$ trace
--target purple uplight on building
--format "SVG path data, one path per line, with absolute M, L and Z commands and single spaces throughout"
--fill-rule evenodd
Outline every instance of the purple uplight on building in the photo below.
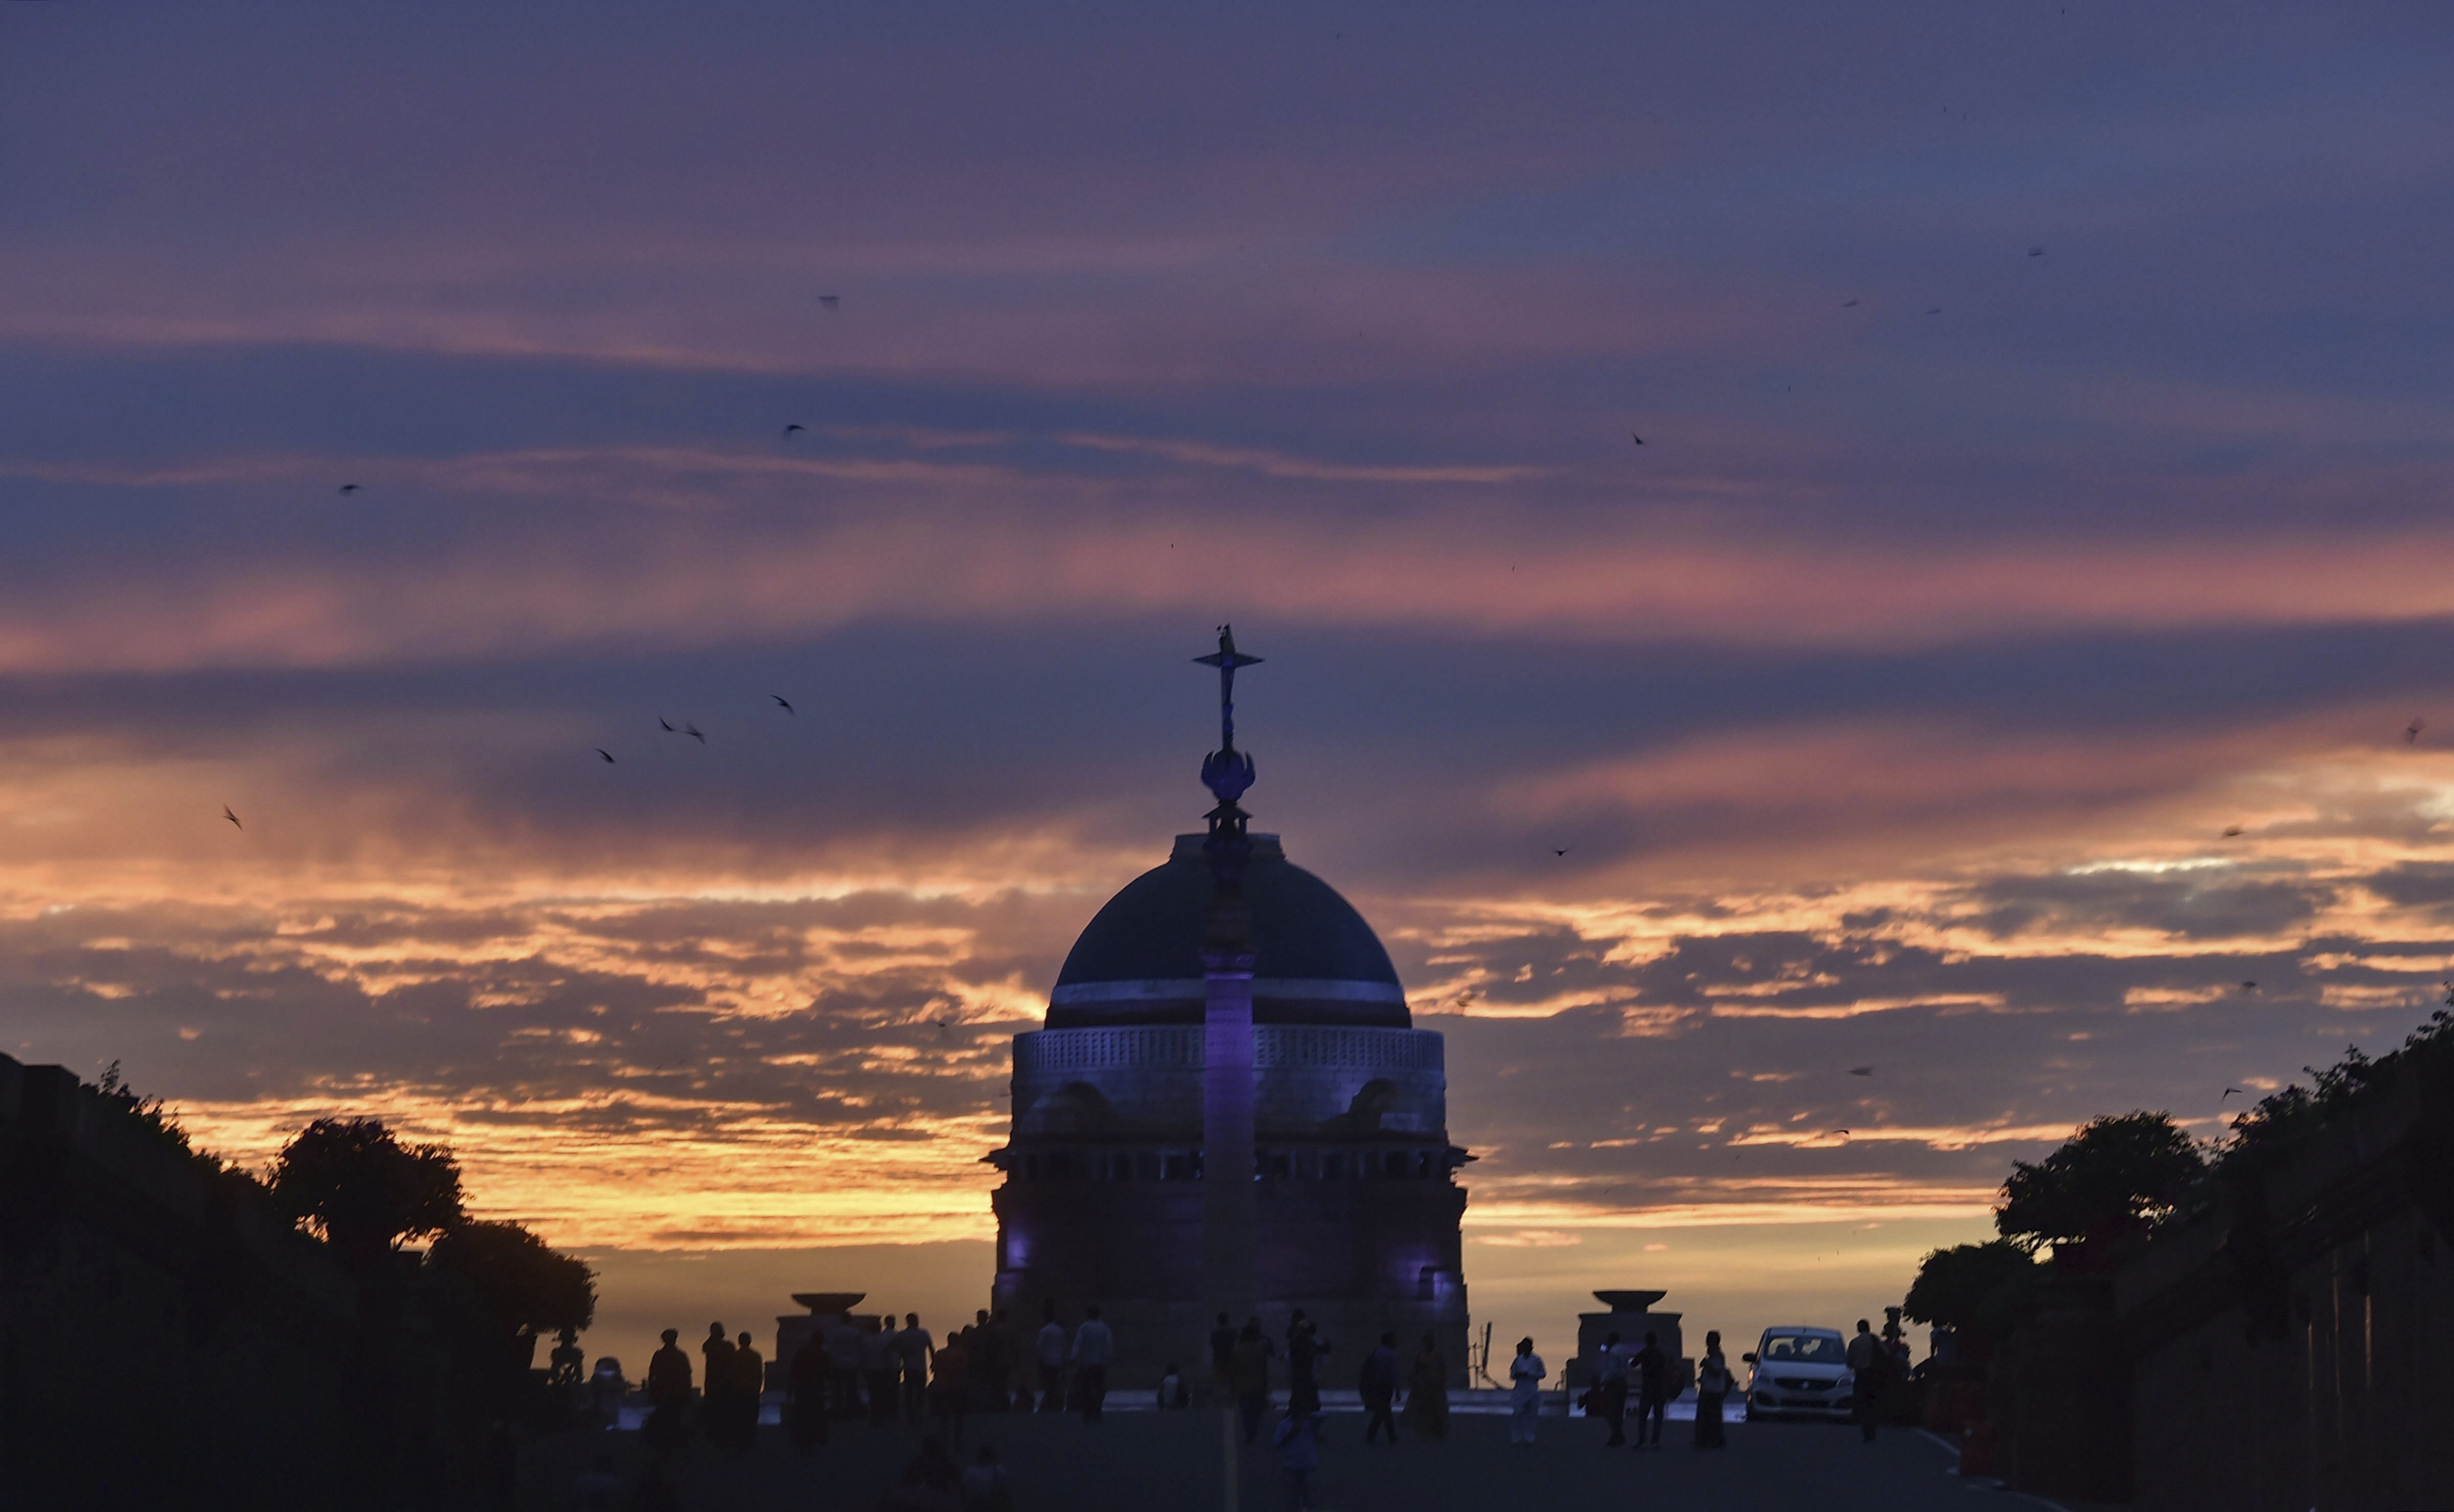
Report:
M 1204 1360 L 1215 1315 L 1260 1316 L 1274 1333 L 1298 1306 L 1336 1342 L 1434 1334 L 1458 1383 L 1464 1383 L 1466 1316 L 1459 1225 L 1467 1196 L 1454 1175 L 1471 1157 L 1447 1139 L 1442 1037 L 1414 1028 L 1394 966 L 1367 922 L 1335 889 L 1289 862 L 1277 836 L 1248 833 L 1237 800 L 1254 779 L 1253 760 L 1233 745 L 1232 677 L 1244 657 L 1222 630 L 1220 653 L 1223 740 L 1202 770 L 1217 801 L 1205 833 L 1178 836 L 1168 860 L 1127 884 L 1087 924 L 1060 970 L 1044 1028 L 1015 1037 L 1011 1139 L 990 1158 L 1006 1175 L 992 1200 L 999 1223 L 997 1302 L 1027 1320 L 1053 1301 L 1069 1321 L 1096 1301 L 1117 1331 L 1116 1385 L 1152 1384 L 1168 1361 Z

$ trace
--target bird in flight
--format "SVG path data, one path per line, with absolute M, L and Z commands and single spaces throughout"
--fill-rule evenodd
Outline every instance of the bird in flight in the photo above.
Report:
M 2244 1089 L 2227 1085 L 2219 1102 L 2236 1094 L 2246 1095 Z
M 2228 838 L 2238 837 L 2244 833 L 2243 827 L 2238 824 L 2226 826 L 2222 832 L 2222 837 Z
M 793 705 L 781 696 L 771 694 L 771 698 L 789 715 L 796 715 Z
M 694 723 L 686 721 L 684 733 L 696 739 L 703 745 L 706 743 L 706 736 Z
M 1841 308 L 1852 308 L 1858 306 L 1861 300 L 1857 296 L 1854 296 L 1842 302 Z
M 818 300 L 824 309 L 830 312 L 837 311 L 840 296 L 835 294 L 821 294 Z
M 782 435 L 788 440 L 795 434 L 805 433 L 806 428 L 798 423 L 789 423 L 783 429 Z
M 1632 432 L 1631 433 L 1634 443 L 1639 446 L 1645 444 L 1642 440 L 1640 436 Z
M 2044 247 L 2041 246 L 2031 246 L 2026 254 L 2030 257 L 2042 257 L 2044 253 Z
M 361 485 L 354 483 L 345 483 L 339 487 L 338 492 L 341 495 L 348 495 L 352 494 L 360 491 Z
M 1934 307 L 1924 312 L 1928 315 L 1940 315 L 1942 312 L 1941 307 Z
M 2419 735 L 2424 728 L 2424 720 L 2416 715 L 2404 730 L 2407 744 L 2415 744 Z
M 1848 1128 L 1838 1128 L 1827 1132 L 1827 1137 L 1837 1136 L 1846 1138 L 1850 1136 L 1851 1132 Z
M 226 803 L 224 810 L 223 816 L 235 827 L 243 830 L 243 826 L 238 817 Z
M 601 748 L 594 748 L 597 754 L 607 764 L 615 764 L 615 758 L 608 752 Z
M 663 731 L 670 733 L 680 733 L 669 721 L 660 716 L 659 724 Z
M 1870 1065 L 1851 1068 L 1848 1074 L 1859 1077 L 1871 1077 L 1875 1071 L 1875 1067 Z
M 1565 847 L 1554 848 L 1554 853 L 1555 857 L 1564 857 L 1574 847 Z
M 2253 980 L 2245 980 L 2241 983 L 2241 991 L 2245 994 L 2256 992 L 2259 984 Z

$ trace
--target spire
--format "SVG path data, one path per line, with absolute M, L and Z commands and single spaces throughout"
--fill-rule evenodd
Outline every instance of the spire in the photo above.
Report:
M 1221 748 L 1204 758 L 1201 778 L 1224 810 L 1235 811 L 1237 800 L 1255 780 L 1255 765 L 1250 756 L 1235 750 L 1233 688 L 1236 672 L 1241 667 L 1259 664 L 1263 658 L 1237 653 L 1233 640 L 1232 626 L 1223 625 L 1218 628 L 1218 652 L 1195 659 L 1197 663 L 1217 668 L 1220 679 Z M 1243 815 L 1237 813 L 1238 834 Z M 1213 816 L 1214 832 L 1217 826 L 1217 816 Z
M 1202 781 L 1218 802 L 1207 815 L 1208 834 L 1204 848 L 1215 886 L 1209 939 L 1214 946 L 1237 954 L 1249 948 L 1250 915 L 1241 898 L 1240 884 L 1252 846 L 1245 830 L 1249 816 L 1237 802 L 1255 781 L 1256 770 L 1252 756 L 1234 748 L 1234 679 L 1237 668 L 1257 664 L 1263 659 L 1239 653 L 1234 645 L 1231 625 L 1218 628 L 1218 652 L 1194 660 L 1218 670 L 1220 681 L 1221 747 L 1204 757 L 1201 770 Z

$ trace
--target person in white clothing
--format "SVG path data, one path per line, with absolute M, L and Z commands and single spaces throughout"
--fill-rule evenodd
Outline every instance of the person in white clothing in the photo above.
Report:
M 1086 1318 L 1076 1332 L 1070 1355 L 1075 1371 L 1075 1389 L 1085 1423 L 1100 1423 L 1108 1369 L 1114 1355 L 1114 1337 L 1096 1303 L 1086 1307 Z
M 1042 1396 L 1038 1410 L 1045 1413 L 1062 1411 L 1064 1370 L 1069 1344 L 1068 1333 L 1058 1319 L 1056 1305 L 1052 1300 L 1045 1306 L 1043 1324 L 1036 1337 L 1036 1349 Z
M 1510 1442 L 1531 1444 L 1536 1441 L 1536 1426 L 1539 1404 L 1540 1383 L 1548 1374 L 1545 1364 L 1535 1352 L 1532 1338 L 1519 1341 L 1516 1356 L 1509 1367 L 1511 1382 L 1511 1416 L 1509 1433 Z

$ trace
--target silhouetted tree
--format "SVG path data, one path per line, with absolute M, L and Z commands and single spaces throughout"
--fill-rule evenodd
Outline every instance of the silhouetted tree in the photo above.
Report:
M 2201 1150 L 2164 1113 L 2142 1112 L 2094 1119 L 2040 1163 L 2017 1162 L 2001 1189 L 2002 1202 L 1996 1210 L 1996 1226 L 2005 1239 L 2031 1252 L 2049 1243 L 2064 1260 L 2142 1232 L 2176 1210 L 2199 1184 L 2206 1170 Z
M 2231 1138 L 2218 1151 L 2219 1168 L 2231 1177 L 2243 1177 L 2290 1152 L 2349 1110 L 2407 1075 L 2444 1075 L 2454 1066 L 2454 1014 L 2442 1007 L 2406 1038 L 2402 1046 L 2373 1059 L 2353 1045 L 2336 1064 L 2323 1069 L 2303 1066 L 2313 1084 L 2306 1089 L 2296 1082 L 2260 1099 L 2252 1108 L 2233 1119 Z M 2448 1004 L 2454 1007 L 2454 990 L 2449 990 Z
M 593 1320 L 595 1298 L 593 1271 L 586 1262 L 554 1250 L 521 1225 L 510 1222 L 461 1221 L 445 1229 L 429 1250 L 422 1271 L 438 1281 L 462 1290 L 489 1320 L 511 1334 L 543 1334 L 565 1328 L 583 1331 Z
M 136 1092 L 123 1078 L 120 1062 L 114 1058 L 92 1085 L 107 1112 L 147 1140 L 188 1159 L 217 1177 L 224 1170 L 219 1159 L 193 1147 L 190 1136 L 159 1098 L 148 1098 Z
M 2039 1269 L 2029 1252 L 2007 1240 L 1933 1250 L 1926 1255 L 1903 1301 L 1902 1314 L 1910 1320 L 1950 1329 L 1972 1357 L 1981 1359 L 2013 1328 L 2022 1284 Z
M 402 1239 L 439 1233 L 463 1217 L 458 1165 L 448 1146 L 404 1144 L 377 1119 L 325 1119 L 312 1122 L 280 1150 L 269 1185 L 278 1209 L 294 1221 L 318 1229 L 348 1263 L 364 1269 L 378 1265 L 387 1250 Z

